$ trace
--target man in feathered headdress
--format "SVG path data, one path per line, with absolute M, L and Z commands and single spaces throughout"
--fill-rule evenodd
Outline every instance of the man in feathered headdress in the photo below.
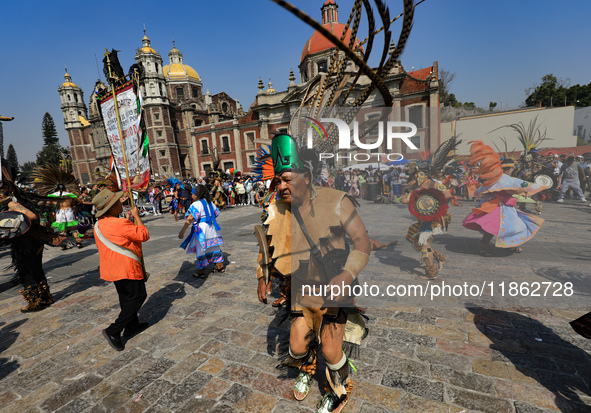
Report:
M 41 310 L 53 303 L 54 299 L 50 292 L 42 264 L 44 245 L 56 246 L 70 243 L 67 238 L 50 232 L 40 226 L 40 217 L 42 213 L 36 205 L 36 200 L 30 195 L 26 194 L 14 185 L 13 181 L 7 170 L 3 165 L 1 174 L 0 193 L 0 240 L 11 246 L 12 265 L 15 269 L 16 274 L 15 278 L 24 287 L 20 292 L 27 303 L 25 307 L 21 308 L 21 312 L 33 312 Z
M 450 155 L 461 141 L 457 140 L 457 135 L 440 145 L 436 151 L 425 161 L 420 163 L 417 169 L 411 173 L 406 191 L 410 191 L 403 196 L 401 202 L 407 204 L 411 213 L 419 221 L 409 227 L 406 238 L 421 255 L 421 259 L 425 264 L 425 275 L 420 277 L 426 279 L 435 279 L 442 268 L 443 263 L 446 259 L 445 255 L 432 247 L 433 236 L 442 234 L 446 231 L 451 220 L 448 204 L 451 200 L 453 205 L 459 205 L 452 191 L 452 180 L 443 176 L 446 165 L 454 158 Z
M 347 350 L 357 350 L 366 328 L 350 298 L 341 293 L 322 297 L 305 295 L 306 287 L 320 288 L 327 285 L 330 292 L 333 286 L 351 286 L 369 260 L 370 244 L 365 227 L 350 198 L 343 192 L 327 188 L 317 188 L 313 186 L 314 177 L 318 172 L 318 158 L 313 150 L 300 149 L 289 135 L 281 134 L 273 137 L 271 154 L 275 175 L 274 182 L 277 193 L 277 200 L 269 205 L 267 218 L 264 223 L 266 230 L 266 238 L 258 237 L 262 247 L 257 271 L 259 300 L 265 303 L 270 273 L 284 279 L 291 290 L 289 307 L 291 320 L 289 354 L 285 356 L 282 367 L 296 367 L 300 373 L 294 386 L 294 397 L 301 401 L 307 396 L 317 365 L 317 346 L 321 343 L 321 352 L 327 364 L 326 376 L 329 390 L 317 407 L 319 412 L 340 412 L 347 402 L 352 388 L 352 382 Z M 352 240 L 353 250 L 349 251 L 345 239 L 346 235 Z M 345 324 L 349 333 L 345 336 Z

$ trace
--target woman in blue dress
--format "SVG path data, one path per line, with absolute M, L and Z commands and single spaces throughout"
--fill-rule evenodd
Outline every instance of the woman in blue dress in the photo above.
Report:
M 211 264 L 215 264 L 215 270 L 219 272 L 224 272 L 224 258 L 220 247 L 224 244 L 223 239 L 220 232 L 220 228 L 216 220 L 220 213 L 218 209 L 212 202 L 211 195 L 206 186 L 202 185 L 197 185 L 192 192 L 192 196 L 193 202 L 185 215 L 185 223 L 178 236 L 183 240 L 186 229 L 191 225 L 191 230 L 189 235 L 185 241 L 181 244 L 181 248 L 186 249 L 187 254 L 194 253 L 197 258 L 197 272 L 193 274 L 196 277 L 202 278 L 206 276 L 206 268 Z

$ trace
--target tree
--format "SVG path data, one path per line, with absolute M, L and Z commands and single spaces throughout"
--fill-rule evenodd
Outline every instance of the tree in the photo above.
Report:
M 489 111 L 491 111 L 492 112 L 497 105 L 497 102 L 489 102 Z
M 11 143 L 8 147 L 6 160 L 15 168 L 16 172 L 17 176 L 19 172 L 19 165 L 17 155 L 13 145 Z
M 569 104 L 567 96 L 567 86 L 568 80 L 558 79 L 552 74 L 548 74 L 542 77 L 542 83 L 534 87 L 529 88 L 525 90 L 526 95 L 528 96 L 525 101 L 527 106 L 543 106 L 548 107 L 561 106 L 565 106 L 565 102 Z
M 443 69 L 439 71 L 439 87 L 440 103 L 444 106 L 455 106 L 457 103 L 456 99 L 454 95 L 449 93 L 450 91 L 449 89 L 450 85 L 456 77 L 456 73 L 452 73 Z
M 42 150 L 37 153 L 37 165 L 51 164 L 58 165 L 62 159 L 62 154 L 64 150 L 59 143 L 59 139 L 57 135 L 57 131 L 53 119 L 49 113 L 45 113 L 42 122 L 42 132 L 44 144 Z
M 54 121 L 51 115 L 46 112 L 43 117 L 42 124 L 42 133 L 44 142 L 44 146 L 59 145 L 59 140 L 57 132 Z
M 26 180 L 37 166 L 37 163 L 32 161 L 28 161 L 23 164 L 20 168 L 21 174 L 21 178 L 25 176 Z

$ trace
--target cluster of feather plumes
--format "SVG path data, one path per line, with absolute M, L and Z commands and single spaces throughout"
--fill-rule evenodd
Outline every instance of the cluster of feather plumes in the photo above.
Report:
M 39 195 L 44 196 L 57 193 L 60 196 L 66 192 L 79 195 L 79 183 L 72 173 L 62 168 L 51 164 L 49 164 L 38 167 L 32 172 L 31 176 L 33 188 L 37 191 Z

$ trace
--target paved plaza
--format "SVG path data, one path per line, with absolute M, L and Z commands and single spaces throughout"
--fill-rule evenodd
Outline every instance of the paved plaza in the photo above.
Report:
M 258 249 L 252 227 L 260 222 L 260 208 L 243 206 L 224 211 L 218 220 L 226 243 L 227 268 L 224 274 L 213 273 L 205 280 L 193 278 L 195 257 L 178 248 L 182 221 L 175 222 L 170 214 L 144 218 L 152 238 L 144 244 L 146 266 L 151 276 L 147 284 L 148 298 L 140 313 L 140 321 L 148 321 L 151 328 L 126 342 L 124 351 L 118 353 L 107 344 L 100 331 L 118 316 L 119 304 L 114 286 L 99 279 L 97 250 L 91 238 L 82 250 L 45 249 L 44 265 L 56 303 L 39 313 L 22 314 L 19 310 L 24 304 L 17 287 L 10 284 L 10 270 L 0 277 L 0 412 L 151 412 L 312 412 L 323 393 L 323 383 L 315 380 L 306 401 L 298 403 L 292 397 L 293 377 L 277 370 L 277 352 L 289 335 L 285 312 L 257 301 L 255 268 Z M 359 280 L 379 287 L 382 292 L 389 286 L 420 286 L 430 293 L 420 297 L 360 297 L 358 301 L 369 317 L 369 332 L 355 365 L 353 396 L 344 412 L 357 413 L 408 412 L 500 412 L 534 413 L 591 411 L 591 342 L 575 334 L 567 322 L 591 310 L 591 206 L 569 199 L 563 204 L 545 203 L 545 224 L 533 240 L 523 246 L 523 253 L 510 255 L 499 249 L 492 258 L 477 255 L 478 233 L 461 227 L 461 222 L 475 204 L 469 201 L 451 211 L 453 218 L 448 233 L 437 237 L 434 246 L 448 257 L 438 282 L 422 280 L 419 255 L 405 239 L 407 227 L 414 222 L 405 205 L 379 205 L 362 201 L 359 210 L 372 239 L 393 245 L 373 253 Z M 466 284 L 485 290 L 454 296 L 430 296 L 445 284 L 449 286 Z M 10 264 L 10 249 L 0 250 L 0 269 Z M 322 380 L 324 368 L 318 369 L 317 378 Z M 279 294 L 275 287 L 271 301 Z

